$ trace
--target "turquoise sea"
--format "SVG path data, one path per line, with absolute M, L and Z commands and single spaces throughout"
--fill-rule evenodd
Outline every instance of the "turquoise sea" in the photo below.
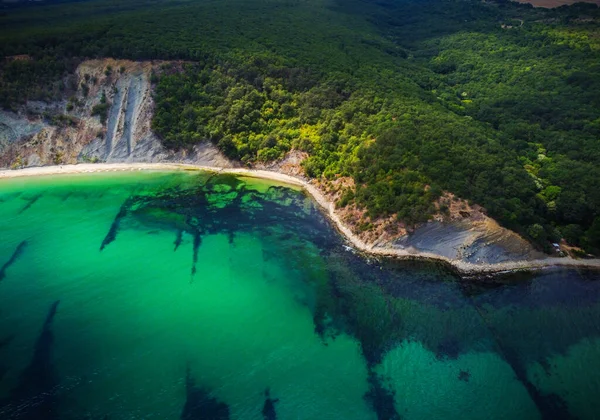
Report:
M 0 180 L 0 419 L 345 419 L 484 419 L 599 418 L 600 402 L 600 273 L 556 269 L 508 278 L 500 286 L 485 279 L 464 281 L 438 264 L 367 259 L 351 251 L 304 192 L 262 180 L 195 172 L 128 172 Z

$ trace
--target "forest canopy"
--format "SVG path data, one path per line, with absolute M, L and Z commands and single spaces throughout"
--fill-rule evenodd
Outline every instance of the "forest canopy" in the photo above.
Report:
M 435 210 L 434 202 L 444 190 L 486 207 L 489 215 L 543 247 L 562 238 L 593 253 L 600 253 L 600 12 L 597 6 L 581 4 L 548 10 L 507 2 L 483 2 L 464 0 L 311 0 L 145 1 L 90 0 L 80 2 L 6 9 L 0 17 L 0 52 L 3 58 L 27 54 L 28 60 L 4 59 L 0 67 L 0 106 L 13 110 L 26 100 L 55 100 L 64 95 L 66 77 L 82 59 L 102 57 L 175 60 L 186 62 L 154 76 L 156 109 L 152 126 L 169 148 L 186 148 L 203 141 L 212 141 L 228 156 L 248 164 L 277 160 L 293 149 L 309 153 L 303 168 L 309 177 L 352 177 L 357 188 L 344 194 L 342 206 L 353 202 L 366 208 L 371 217 L 394 215 L 409 225 L 427 220 Z

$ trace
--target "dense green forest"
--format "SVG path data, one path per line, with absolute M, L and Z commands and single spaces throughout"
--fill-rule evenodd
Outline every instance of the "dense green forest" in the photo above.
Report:
M 310 153 L 303 166 L 309 177 L 352 176 L 357 188 L 344 193 L 340 206 L 354 202 L 367 208 L 371 217 L 392 215 L 409 224 L 425 221 L 435 211 L 434 203 L 444 189 L 485 207 L 491 216 L 543 247 L 563 237 L 593 253 L 600 253 L 600 11 L 596 6 L 583 4 L 549 10 L 505 2 L 483 2 L 464 0 L 223 0 L 130 0 L 91 0 L 62 5 L 7 9 L 0 17 L 0 54 L 5 57 L 28 53 L 33 60 L 3 60 L 0 69 L 0 104 L 5 108 L 15 108 L 28 99 L 57 100 L 70 89 L 65 77 L 84 58 L 107 57 L 142 59 L 186 60 L 184 66 L 167 66 L 155 78 L 156 112 L 152 126 L 170 148 L 183 148 L 209 139 L 231 157 L 249 164 L 278 159 L 294 148 Z

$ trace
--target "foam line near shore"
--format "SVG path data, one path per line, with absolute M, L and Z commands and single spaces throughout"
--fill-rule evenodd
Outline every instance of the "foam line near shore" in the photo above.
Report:
M 206 171 L 233 174 L 270 180 L 301 187 L 320 205 L 341 234 L 358 250 L 365 253 L 385 257 L 390 257 L 404 259 L 419 259 L 441 261 L 449 264 L 461 275 L 496 274 L 516 271 L 539 270 L 552 267 L 564 267 L 600 269 L 600 259 L 575 259 L 568 257 L 559 258 L 551 257 L 541 259 L 506 262 L 491 264 L 476 264 L 452 259 L 436 254 L 370 245 L 364 242 L 353 233 L 343 222 L 335 212 L 335 205 L 324 196 L 319 189 L 309 182 L 303 179 L 272 171 L 241 168 L 225 168 L 173 163 L 98 163 L 94 164 L 83 164 L 37 167 L 14 170 L 0 170 L 0 179 L 30 176 L 40 176 L 69 174 L 146 170 L 164 171 L 177 170 L 191 170 Z

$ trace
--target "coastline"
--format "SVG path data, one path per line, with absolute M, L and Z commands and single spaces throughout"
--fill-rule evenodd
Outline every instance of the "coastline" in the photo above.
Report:
M 527 260 L 489 264 L 475 264 L 449 258 L 436 254 L 370 245 L 364 242 L 353 233 L 343 222 L 335 212 L 335 205 L 324 196 L 319 189 L 306 180 L 277 172 L 257 169 L 235 168 L 225 168 L 187 164 L 169 163 L 91 163 L 85 164 L 33 167 L 15 170 L 0 170 L 0 179 L 6 179 L 22 177 L 56 175 L 126 171 L 157 170 L 175 171 L 180 170 L 206 171 L 265 179 L 301 187 L 317 202 L 342 236 L 359 251 L 369 255 L 402 259 L 430 260 L 447 264 L 453 268 L 459 275 L 465 276 L 502 274 L 518 271 L 536 271 L 555 267 L 600 269 L 600 259 L 575 259 L 568 257 L 550 257 L 533 260 Z

